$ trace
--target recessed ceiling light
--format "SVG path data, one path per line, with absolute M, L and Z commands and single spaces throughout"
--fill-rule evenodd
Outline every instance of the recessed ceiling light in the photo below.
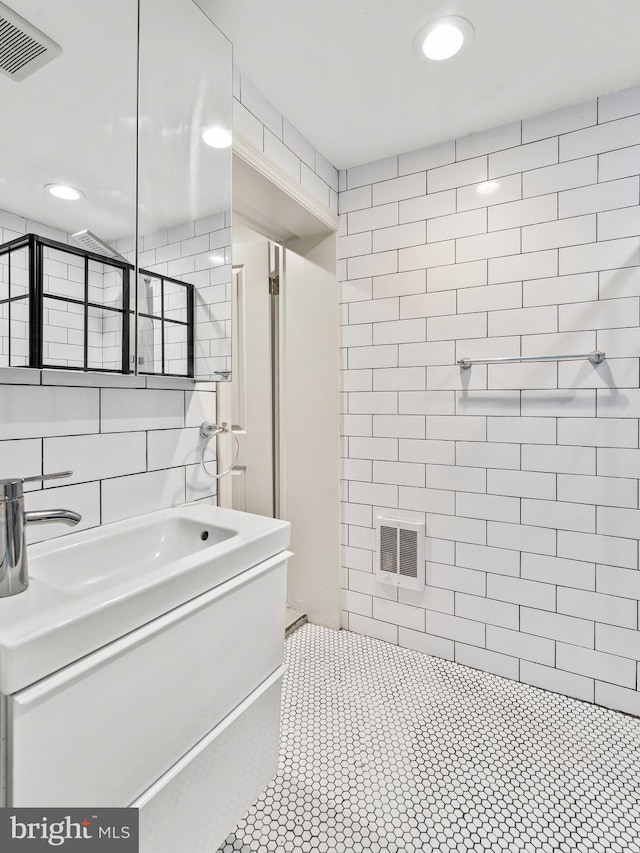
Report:
M 83 197 L 83 193 L 79 190 L 68 185 L 56 184 L 48 184 L 44 187 L 49 193 L 57 198 L 65 200 L 78 200 Z
M 448 16 L 434 20 L 421 29 L 416 38 L 416 45 L 422 56 L 435 61 L 442 61 L 450 58 L 457 54 L 464 46 L 468 46 L 473 36 L 473 28 L 469 21 L 457 16 Z
M 222 149 L 231 146 L 232 142 L 232 133 L 227 129 L 218 125 L 213 125 L 203 129 L 202 136 L 204 142 L 211 147 Z
M 499 189 L 500 184 L 495 181 L 486 181 L 477 185 L 476 188 L 477 193 L 482 194 L 490 194 L 494 192 Z

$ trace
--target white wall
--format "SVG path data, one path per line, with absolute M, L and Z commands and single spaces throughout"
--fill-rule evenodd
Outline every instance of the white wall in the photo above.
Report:
M 343 309 L 344 624 L 350 629 L 579 698 L 640 714 L 638 668 L 640 659 L 638 541 L 640 286 L 640 88 L 476 135 L 357 167 L 340 174 L 341 266 Z M 375 518 L 379 514 L 426 521 L 427 587 L 424 593 L 388 591 L 374 580 Z M 455 359 L 588 352 L 597 347 L 606 350 L 607 360 L 597 368 L 586 361 L 475 366 L 462 373 Z M 477 191 L 487 179 L 496 182 L 490 194 Z

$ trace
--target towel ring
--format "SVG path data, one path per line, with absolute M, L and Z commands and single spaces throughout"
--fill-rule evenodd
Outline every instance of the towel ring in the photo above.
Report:
M 201 467 L 207 475 L 215 479 L 223 477 L 230 473 L 237 461 L 240 449 L 237 436 L 228 425 L 227 422 L 223 422 L 219 425 L 208 422 L 203 422 L 200 427 L 200 437 L 204 439 L 201 449 Z M 204 459 L 205 452 L 208 445 L 213 438 L 222 434 L 230 434 L 234 441 L 235 449 L 232 462 L 226 470 L 220 473 L 213 473 L 208 469 Z

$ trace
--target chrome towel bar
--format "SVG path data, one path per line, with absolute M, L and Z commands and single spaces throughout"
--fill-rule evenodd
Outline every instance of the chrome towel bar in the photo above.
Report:
M 580 360 L 589 360 L 594 365 L 599 364 L 605 359 L 605 352 L 597 350 L 590 353 L 584 354 L 554 355 L 509 357 L 482 359 L 477 359 L 461 358 L 456 363 L 463 369 L 468 369 L 474 364 L 495 364 L 517 362 L 536 362 L 557 361 Z

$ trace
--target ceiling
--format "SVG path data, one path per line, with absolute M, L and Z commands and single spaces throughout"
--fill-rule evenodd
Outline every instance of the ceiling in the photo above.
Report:
M 270 101 L 339 169 L 425 146 L 548 111 L 640 84 L 638 41 L 640 33 L 640 0 L 323 0 L 319 2 L 289 0 L 197 0 L 234 44 L 234 61 Z M 466 16 L 476 32 L 471 48 L 452 60 L 437 64 L 416 58 L 411 46 L 420 27 L 437 17 L 450 14 Z

